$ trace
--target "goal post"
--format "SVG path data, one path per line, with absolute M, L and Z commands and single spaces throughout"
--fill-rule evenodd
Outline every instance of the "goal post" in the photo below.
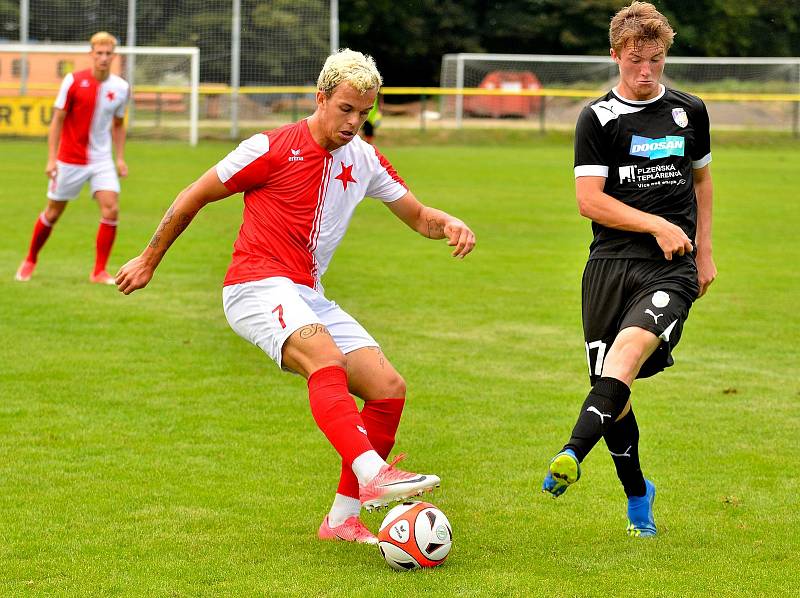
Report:
M 537 115 L 542 118 L 546 104 L 550 124 L 573 125 L 579 111 L 589 98 L 599 96 L 608 91 L 618 81 L 618 67 L 609 56 L 543 55 L 459 53 L 443 55 L 440 85 L 455 95 L 443 97 L 441 111 L 444 116 L 453 118 L 457 127 L 461 127 L 466 117 L 523 117 Z M 727 127 L 792 129 L 798 135 L 800 128 L 800 57 L 755 57 L 745 58 L 668 56 L 663 79 L 668 86 L 699 95 L 707 102 L 713 123 Z M 540 103 L 513 104 L 510 97 L 497 97 L 502 92 L 512 97 L 515 90 L 523 97 L 528 96 Z M 491 96 L 476 97 L 476 93 L 496 93 Z
M 137 123 L 142 129 L 166 123 L 178 128 L 188 128 L 188 142 L 194 147 L 198 141 L 199 103 L 199 49 L 195 47 L 140 47 L 118 46 L 115 50 L 122 58 L 136 57 L 134 79 L 135 85 L 132 89 L 132 106 L 140 108 Z M 37 97 L 55 96 L 64 75 L 73 71 L 91 67 L 89 44 L 30 44 L 0 43 L 0 71 L 10 74 L 0 84 L 0 96 L 27 95 Z M 127 79 L 127 64 L 122 60 L 112 64 L 112 72 Z M 155 107 L 149 120 L 143 117 L 141 108 L 149 104 Z M 162 116 L 164 110 L 170 111 L 169 118 Z

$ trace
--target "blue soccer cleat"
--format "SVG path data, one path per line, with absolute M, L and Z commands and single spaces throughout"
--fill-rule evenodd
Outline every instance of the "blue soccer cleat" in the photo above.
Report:
M 542 492 L 551 494 L 554 499 L 564 493 L 569 486 L 579 480 L 581 475 L 580 465 L 574 452 L 570 449 L 566 449 L 558 454 L 550 461 L 548 471 L 542 485 Z
M 657 530 L 653 514 L 653 506 L 656 494 L 656 486 L 649 480 L 645 480 L 646 492 L 644 496 L 640 497 L 629 497 L 628 500 L 627 512 L 628 518 L 627 534 L 632 537 L 650 537 L 656 535 Z

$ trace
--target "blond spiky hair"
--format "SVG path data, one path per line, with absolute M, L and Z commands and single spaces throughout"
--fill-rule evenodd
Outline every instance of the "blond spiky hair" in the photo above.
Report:
M 372 57 L 350 49 L 344 48 L 329 56 L 326 60 L 319 76 L 317 84 L 319 90 L 329 97 L 340 83 L 347 82 L 362 95 L 373 89 L 379 88 L 383 82 L 380 74 Z
M 93 49 L 95 45 L 104 45 L 109 44 L 116 48 L 117 42 L 118 44 L 116 37 L 109 33 L 104 31 L 96 32 L 91 38 L 89 43 Z

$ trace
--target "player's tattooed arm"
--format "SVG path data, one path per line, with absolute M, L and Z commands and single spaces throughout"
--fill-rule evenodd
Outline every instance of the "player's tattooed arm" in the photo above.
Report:
M 148 247 L 163 254 L 171 245 L 180 234 L 187 228 L 199 209 L 194 209 L 182 207 L 175 208 L 179 202 L 180 196 L 170 207 L 164 216 L 158 228 L 151 239 Z
M 464 258 L 474 248 L 476 241 L 474 233 L 463 221 L 435 208 L 425 207 L 424 212 L 427 225 L 427 237 L 434 239 L 447 239 L 447 244 L 453 248 L 452 257 Z
M 229 196 L 233 193 L 225 187 L 213 167 L 180 193 L 165 214 L 145 250 L 138 256 L 128 261 L 118 272 L 116 278 L 118 289 L 126 295 L 146 286 L 152 278 L 155 270 L 166 252 L 175 240 L 188 226 L 200 209 L 209 203 Z
M 440 219 L 429 217 L 427 220 L 427 237 L 433 239 L 440 239 L 444 238 L 444 225 Z
M 221 182 L 214 168 L 210 168 L 204 175 L 180 192 L 162 219 L 148 246 L 147 251 L 152 252 L 160 259 L 175 240 L 188 226 L 196 215 L 206 204 L 228 197 L 232 194 Z
M 409 190 L 402 198 L 386 204 L 389 209 L 401 220 L 411 228 L 427 238 L 436 239 L 447 239 L 449 245 L 455 248 L 451 254 L 455 257 L 462 258 L 472 251 L 476 242 L 475 235 L 465 223 L 441 210 L 424 205 L 417 200 Z
M 170 207 L 163 218 L 158 228 L 151 239 L 149 246 L 154 249 L 157 249 L 161 240 L 162 235 L 172 220 L 174 216 L 174 206 L 170 206 Z

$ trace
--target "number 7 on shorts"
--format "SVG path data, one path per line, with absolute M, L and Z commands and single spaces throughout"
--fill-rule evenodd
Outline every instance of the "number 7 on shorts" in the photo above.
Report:
M 281 325 L 281 326 L 284 330 L 286 327 L 285 320 L 284 322 L 283 315 L 283 309 L 282 304 L 278 304 L 272 311 L 272 313 L 277 313 L 278 320 Z

